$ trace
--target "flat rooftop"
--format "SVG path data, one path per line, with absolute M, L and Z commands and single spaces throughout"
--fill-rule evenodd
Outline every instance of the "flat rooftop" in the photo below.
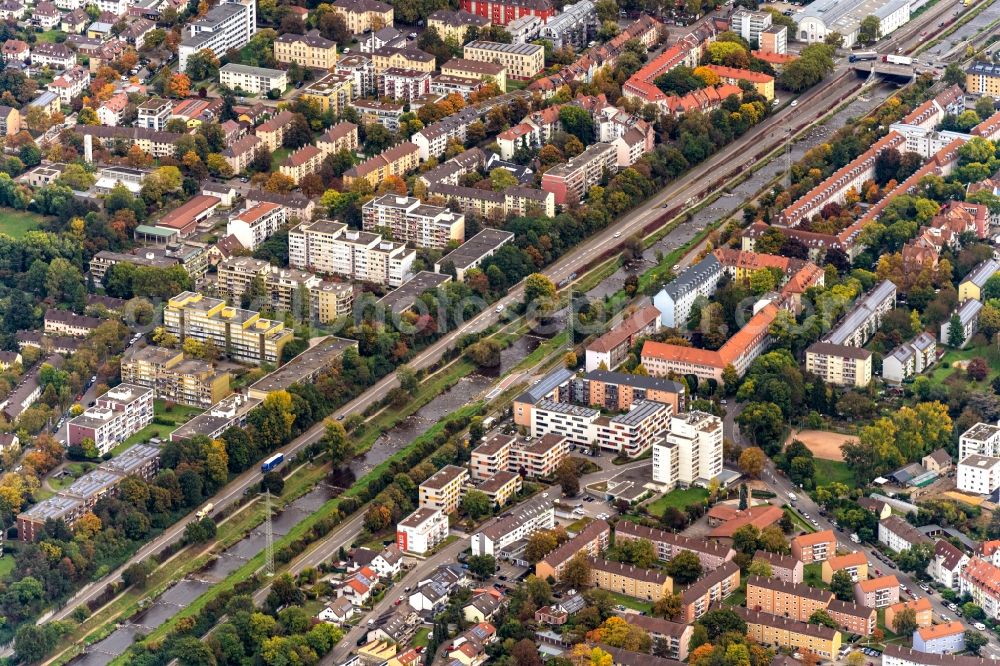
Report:
M 320 371 L 329 366 L 349 348 L 358 346 L 358 341 L 330 336 L 306 350 L 273 372 L 259 380 L 249 387 L 250 394 L 268 393 L 289 388 L 293 384 L 312 378 Z
M 451 280 L 451 276 L 427 271 L 422 271 L 417 273 L 390 293 L 377 302 L 397 315 L 411 308 L 416 302 L 419 296 L 427 290 L 436 289 Z
M 458 269 L 467 269 L 495 251 L 500 247 L 512 240 L 514 236 L 513 232 L 506 231 L 490 228 L 485 228 L 458 247 L 438 260 L 435 266 L 443 266 L 446 262 L 450 262 Z

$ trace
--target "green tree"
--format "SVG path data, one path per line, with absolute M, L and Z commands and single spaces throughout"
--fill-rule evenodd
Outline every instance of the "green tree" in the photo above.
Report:
M 724 634 L 731 633 L 736 633 L 741 635 L 745 635 L 747 630 L 747 626 L 745 621 L 733 611 L 728 609 L 717 609 L 706 612 L 696 623 L 705 627 L 709 640 L 713 641 Z
M 834 629 L 839 628 L 836 622 L 825 609 L 817 609 L 809 616 L 808 623 L 812 624 L 824 626 Z
M 865 45 L 869 45 L 881 38 L 881 26 L 879 18 L 873 15 L 868 15 L 860 22 L 858 30 L 857 41 Z
M 841 570 L 833 573 L 830 585 L 831 592 L 833 592 L 837 599 L 844 601 L 852 601 L 854 597 L 854 583 L 849 573 L 845 570 Z
M 464 496 L 461 501 L 461 510 L 475 520 L 490 513 L 492 508 L 492 502 L 486 494 L 477 490 L 470 490 Z
M 681 551 L 666 564 L 665 569 L 669 575 L 673 578 L 675 583 L 682 585 L 686 585 L 698 579 L 702 574 L 702 568 L 701 561 L 695 553 L 690 551 Z
M 560 484 L 563 494 L 570 498 L 578 494 L 580 488 L 577 464 L 572 458 L 567 458 L 560 462 L 555 472 L 555 478 Z
M 584 146 L 590 145 L 594 139 L 594 126 L 593 119 L 590 113 L 581 107 L 572 105 L 565 105 L 559 111 L 559 116 L 560 122 L 564 130 L 569 134 L 577 137 Z
M 905 608 L 895 614 L 893 621 L 893 631 L 898 634 L 906 636 L 910 636 L 917 628 L 917 620 L 915 610 L 911 608 Z
M 975 630 L 967 629 L 964 636 L 966 649 L 974 655 L 979 655 L 981 649 L 988 644 L 989 640 L 985 635 Z
M 948 330 L 948 344 L 953 347 L 960 348 L 965 344 L 965 334 L 961 319 L 957 313 L 954 313 L 950 318 Z
M 496 569 L 496 559 L 491 555 L 482 555 L 478 556 L 470 556 L 467 562 L 470 572 L 480 578 L 484 579 L 494 574 Z

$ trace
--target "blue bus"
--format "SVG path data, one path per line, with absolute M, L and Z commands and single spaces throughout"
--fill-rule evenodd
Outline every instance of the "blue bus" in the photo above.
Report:
M 273 470 L 281 464 L 284 460 L 283 454 L 278 453 L 265 460 L 261 466 L 261 471 L 263 475 Z

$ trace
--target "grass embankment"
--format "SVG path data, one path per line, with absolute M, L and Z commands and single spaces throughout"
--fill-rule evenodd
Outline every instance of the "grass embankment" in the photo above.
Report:
M 115 626 L 111 623 L 123 617 L 130 617 L 141 609 L 141 600 L 157 597 L 183 577 L 199 570 L 211 561 L 215 554 L 237 542 L 264 521 L 264 503 L 258 499 L 242 508 L 219 524 L 216 537 L 216 546 L 210 551 L 204 548 L 196 554 L 198 546 L 190 548 L 191 552 L 184 555 L 178 553 L 150 574 L 143 588 L 130 588 L 100 609 L 75 628 L 65 640 L 78 644 L 90 645 L 104 638 L 114 630 Z M 287 477 L 281 497 L 272 498 L 274 510 L 280 510 L 307 492 L 326 476 L 329 468 L 325 465 L 308 463 L 297 468 Z M 65 661 L 76 655 L 66 652 Z M 61 658 L 52 663 L 65 663 Z
M 375 467 L 338 498 L 330 500 L 311 515 L 293 527 L 288 534 L 275 541 L 274 548 L 276 552 L 304 536 L 321 520 L 333 513 L 345 497 L 356 497 L 366 488 L 369 482 L 376 479 L 395 462 L 404 458 L 408 451 L 426 439 L 435 437 L 444 429 L 444 421 L 439 421 L 409 445 Z M 212 600 L 224 591 L 230 591 L 238 584 L 251 578 L 264 564 L 265 555 L 262 551 L 220 583 L 215 585 L 169 620 L 145 637 L 146 642 L 161 640 L 176 627 L 177 623 L 186 618 L 195 616 Z M 482 410 L 482 404 L 478 402 L 462 407 L 448 417 L 469 418 Z M 114 660 L 111 664 L 127 664 L 128 654 Z

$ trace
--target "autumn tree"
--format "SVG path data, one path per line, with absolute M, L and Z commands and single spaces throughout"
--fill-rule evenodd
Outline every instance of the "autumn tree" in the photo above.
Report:
M 740 470 L 750 478 L 759 478 L 764 468 L 767 459 L 766 455 L 762 449 L 758 447 L 748 447 L 741 452 L 738 463 Z
M 190 95 L 191 80 L 186 74 L 179 72 L 172 75 L 167 83 L 166 92 L 167 95 L 175 98 L 182 99 Z

